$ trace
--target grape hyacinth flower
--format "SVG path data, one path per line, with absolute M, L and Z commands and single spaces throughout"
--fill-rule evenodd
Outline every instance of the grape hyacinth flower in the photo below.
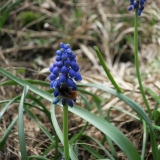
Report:
M 145 4 L 146 0 L 136 0 L 134 3 L 134 0 L 130 0 L 130 6 L 128 7 L 128 11 L 131 11 L 133 9 L 137 9 L 138 6 L 138 15 L 140 16 L 142 12 L 144 9 L 144 2 Z
M 77 81 L 81 81 L 82 79 L 82 77 L 80 73 L 79 72 L 80 68 L 78 64 L 76 62 L 76 56 L 71 49 L 69 44 L 64 44 L 62 41 L 60 44 L 60 50 L 57 50 L 56 52 L 56 56 L 55 60 L 56 60 L 52 66 L 50 66 L 49 70 L 51 74 L 49 76 L 50 84 L 50 88 L 51 88 L 55 89 L 54 93 L 54 97 L 56 98 L 53 102 L 53 104 L 57 104 L 62 98 L 62 105 L 65 106 L 67 102 L 69 106 L 72 107 L 73 107 L 73 102 L 77 101 L 76 100 L 76 95 L 77 86 L 75 82 Z

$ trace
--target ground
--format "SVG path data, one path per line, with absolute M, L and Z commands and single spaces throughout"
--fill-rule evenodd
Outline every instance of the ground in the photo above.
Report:
M 123 93 L 142 106 L 146 110 L 142 96 L 139 89 L 134 62 L 133 36 L 134 12 L 128 12 L 127 9 L 129 2 L 124 0 L 120 1 L 110 1 L 100 0 L 89 1 L 85 0 L 79 1 L 73 1 L 69 0 L 65 1 L 56 1 L 47 0 L 35 1 L 25 0 L 17 4 L 10 10 L 9 15 L 5 18 L 8 9 L 12 7 L 12 2 L 8 2 L 7 7 L 1 10 L 1 21 L 4 16 L 4 24 L 2 23 L 0 42 L 0 66 L 22 79 L 42 80 L 49 83 L 48 76 L 49 74 L 48 69 L 55 59 L 55 52 L 59 47 L 60 42 L 70 43 L 72 50 L 77 54 L 77 63 L 82 67 L 80 71 L 83 77 L 82 83 L 95 83 L 103 84 L 109 87 L 114 88 L 104 71 L 92 46 L 98 46 L 111 73 L 118 85 L 122 89 Z M 139 60 L 141 76 L 143 85 L 151 90 L 159 97 L 160 81 L 159 67 L 160 65 L 160 29 L 159 31 L 160 22 L 159 18 L 160 12 L 160 4 L 158 0 L 152 2 L 147 1 L 143 14 L 139 19 Z M 101 106 L 104 116 L 111 106 L 112 108 L 110 114 L 110 122 L 123 132 L 127 136 L 140 152 L 142 148 L 143 130 L 142 123 L 132 117 L 127 115 L 123 112 L 117 110 L 116 107 L 124 110 L 134 115 L 136 115 L 132 109 L 126 104 L 117 98 L 107 93 L 107 94 L 97 89 L 88 87 L 86 90 L 94 94 L 100 98 L 101 102 Z M 25 132 L 28 155 L 40 155 L 50 143 L 43 132 L 40 129 L 27 115 L 24 115 Z M 0 152 L 0 159 L 12 160 L 20 159 L 18 136 L 18 128 L 17 124 L 13 129 L 4 147 Z M 18 112 L 18 103 L 14 103 L 9 108 L 2 118 L 0 125 L 0 136 L 2 137 L 8 126 L 16 116 Z M 0 86 L 0 100 L 6 100 L 11 99 L 22 93 L 23 88 L 16 85 L 10 86 Z M 69 115 L 69 136 L 70 138 L 79 131 L 86 123 L 84 120 L 71 113 Z M 38 118 L 40 123 L 44 125 L 51 134 L 54 134 L 51 125 L 48 121 L 48 117 L 44 114 L 39 113 L 33 108 L 32 110 Z M 103 139 L 103 134 L 92 125 L 88 125 L 85 134 L 93 137 L 100 141 Z M 152 111 L 158 103 L 150 92 L 146 90 L 146 95 Z M 81 145 L 79 155 L 79 159 L 93 160 L 93 158 Z M 150 140 L 148 136 L 146 156 L 146 160 L 152 160 Z M 62 110 L 57 107 L 57 118 L 62 126 Z M 116 147 L 119 159 L 126 159 L 123 153 Z M 98 110 L 92 102 L 91 112 L 98 115 Z M 86 108 L 80 96 L 79 95 L 77 105 Z M 94 149 L 98 149 L 95 144 L 86 139 L 86 144 L 90 144 Z M 9 79 L 0 75 L 0 83 L 4 82 Z M 45 91 L 49 90 L 49 86 L 37 86 Z M 50 111 L 50 103 L 44 100 L 42 101 Z M 53 158 L 54 150 L 48 153 L 48 158 Z M 1 1 L 2 6 L 6 5 L 6 1 Z M 93 102 L 93 98 L 88 96 L 89 101 Z M 108 148 L 108 144 L 104 143 L 104 147 Z

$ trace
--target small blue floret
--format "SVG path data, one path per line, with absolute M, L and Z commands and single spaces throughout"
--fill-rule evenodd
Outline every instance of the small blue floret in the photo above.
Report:
M 128 7 L 128 11 L 130 11 L 134 8 L 133 7 L 132 5 Z
M 72 100 L 68 100 L 68 105 L 71 107 L 73 107 L 73 101 Z
M 72 78 L 76 77 L 75 76 L 75 72 L 71 67 L 69 70 L 69 76 Z
M 138 12 L 138 16 L 140 16 L 142 11 L 139 9 Z
M 55 67 L 52 72 L 54 75 L 58 75 L 60 70 L 58 67 Z
M 62 52 L 59 50 L 57 50 L 56 53 L 57 55 L 62 56 Z
M 138 13 L 136 13 L 140 16 L 142 12 L 144 9 L 144 5 L 146 1 L 147 0 L 139 0 L 139 2 L 137 0 L 134 2 L 134 0 L 130 0 L 130 6 L 128 7 L 128 11 L 131 11 L 133 9 L 137 9 L 138 7 Z M 138 4 L 138 2 L 139 3 L 139 7 Z
M 56 98 L 53 102 L 53 104 L 56 104 L 61 100 L 57 98 L 57 100 Z

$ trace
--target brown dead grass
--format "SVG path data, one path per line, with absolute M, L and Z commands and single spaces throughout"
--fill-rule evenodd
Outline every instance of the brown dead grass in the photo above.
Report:
M 26 0 L 13 10 L 10 14 L 5 25 L 2 29 L 0 55 L 0 60 L 1 66 L 7 69 L 14 74 L 22 78 L 27 78 L 43 80 L 47 80 L 48 72 L 48 67 L 53 63 L 55 56 L 55 52 L 58 46 L 61 41 L 70 43 L 77 56 L 77 60 L 81 67 L 81 73 L 83 77 L 82 83 L 90 82 L 103 84 L 107 86 L 112 87 L 111 83 L 107 78 L 101 66 L 93 49 L 94 44 L 98 46 L 103 55 L 107 65 L 115 80 L 126 95 L 128 96 L 145 108 L 138 86 L 138 83 L 135 74 L 135 70 L 133 61 L 133 12 L 129 13 L 127 11 L 128 2 L 120 1 L 110 1 L 100 0 L 89 1 L 83 0 L 74 4 L 71 0 L 63 1 L 57 1 L 45 0 L 43 3 Z M 152 90 L 158 95 L 160 94 L 160 80 L 159 72 L 160 50 L 159 46 L 160 42 L 160 4 L 158 0 L 146 3 L 146 7 L 140 19 L 139 35 L 139 53 L 140 69 L 142 74 L 143 84 Z M 142 125 L 130 117 L 116 110 L 112 109 L 111 114 L 111 122 L 123 132 L 133 143 L 141 152 L 142 138 Z M 26 116 L 24 116 L 26 140 L 29 155 L 36 154 L 40 154 L 50 143 L 36 125 Z M 21 159 L 19 150 L 17 126 L 15 126 L 10 135 L 4 148 L 0 153 L 0 159 L 12 160 Z M 102 107 L 104 114 L 112 105 L 133 112 L 127 105 L 115 97 L 98 91 L 98 89 L 88 88 L 92 93 L 101 95 L 106 100 Z M 0 136 L 2 136 L 10 123 L 17 114 L 18 104 L 13 104 L 5 114 L 0 124 Z M 22 11 L 27 11 L 40 12 L 43 16 L 22 27 L 17 17 Z M 0 100 L 10 99 L 22 92 L 22 87 L 0 87 Z M 77 116 L 71 114 L 69 121 L 69 135 L 71 136 L 78 132 L 80 128 L 84 126 L 85 122 Z M 103 138 L 102 133 L 96 130 L 94 126 L 89 126 L 85 133 L 100 140 Z M 52 133 L 51 127 L 44 114 L 38 117 L 42 117 L 41 122 Z M 79 158 L 93 160 L 82 147 Z M 52 20 L 56 15 L 61 20 L 61 24 L 57 27 L 53 25 Z M 151 96 L 147 95 L 147 98 L 152 109 L 153 109 L 156 103 Z M 39 24 L 41 21 L 43 24 L 42 28 L 35 30 L 31 28 L 35 24 Z M 126 159 L 121 151 L 117 147 L 117 152 L 119 159 Z M 148 145 L 147 150 L 146 159 L 153 159 L 150 156 L 151 151 Z M 57 115 L 60 124 L 62 122 L 61 111 L 59 108 Z M 23 74 L 19 74 L 17 70 L 22 67 L 27 68 Z M 76 17 L 75 11 L 80 11 L 81 17 Z M 53 157 L 54 149 L 46 156 Z M 0 82 L 4 82 L 6 78 L 2 76 Z M 40 39 L 44 39 L 45 43 L 40 43 Z M 98 114 L 95 108 L 91 112 Z M 50 105 L 45 102 L 48 108 Z M 108 148 L 108 144 L 104 145 Z M 38 44 L 35 40 L 38 40 Z M 94 146 L 94 144 L 89 144 Z

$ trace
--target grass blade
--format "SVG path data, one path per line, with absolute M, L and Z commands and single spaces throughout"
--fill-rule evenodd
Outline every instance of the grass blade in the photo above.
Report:
M 117 84 L 109 71 L 103 58 L 102 55 L 99 50 L 97 46 L 94 46 L 94 48 L 96 52 L 99 59 L 100 63 L 102 66 L 105 72 L 113 85 L 118 92 L 122 93 L 121 89 L 120 88 Z
M 43 86 L 49 87 L 47 86 L 49 86 L 49 82 L 45 82 L 40 80 L 33 80 L 29 79 L 25 79 L 23 80 L 32 84 Z M 9 85 L 16 85 L 17 83 L 16 82 L 12 80 L 7 80 L 9 81 L 2 82 L 0 85 L 4 86 Z
M 23 1 L 24 0 L 19 0 L 9 6 L 3 15 L 0 19 L 0 29 L 1 29 L 7 18 L 9 14 L 13 9 L 13 8 Z
M 0 115 L 0 121 L 3 115 L 10 105 L 20 99 L 20 96 L 18 96 L 14 98 L 7 103 L 5 107 L 1 110 Z
M 100 150 L 101 148 L 111 160 L 115 160 L 113 156 L 109 153 L 110 152 L 106 150 L 106 149 L 99 141 L 92 137 L 86 136 L 88 135 L 83 135 L 83 137 L 85 137 L 93 141 L 98 144 L 99 148 L 100 146 Z
M 147 137 L 147 126 L 145 121 L 143 121 L 143 131 L 144 129 L 143 134 L 143 143 L 142 147 L 141 160 L 144 160 L 145 158 L 146 147 L 148 135 Z
M 90 92 L 80 88 L 77 90 L 88 95 L 92 96 L 92 97 L 94 100 L 96 104 L 97 109 L 100 116 L 101 117 L 103 117 L 103 115 L 100 103 L 101 102 L 99 98 L 97 98 L 99 97 Z
M 74 135 L 70 141 L 70 144 L 72 144 L 81 137 L 83 133 L 86 129 L 88 125 L 88 122 L 87 122 L 84 127 L 80 130 L 78 134 Z
M 2 149 L 10 133 L 12 129 L 16 123 L 18 118 L 18 116 L 16 116 L 16 117 L 9 126 L 6 131 L 2 138 L 0 140 L 0 149 Z
M 46 128 L 39 124 L 39 123 L 36 118 L 34 114 L 25 108 L 25 110 L 29 116 L 37 125 L 44 133 L 50 140 L 52 143 L 55 143 L 55 141 L 52 137 L 52 136 L 48 131 Z
M 51 160 L 42 156 L 32 155 L 34 156 L 29 156 L 28 159 L 30 160 L 34 159 L 39 160 Z
M 83 144 L 83 141 L 80 141 L 80 145 L 86 150 L 93 156 L 97 158 L 105 158 L 102 156 L 97 152 L 89 146 L 85 144 Z M 93 157 L 92 156 L 92 158 L 93 158 Z
M 6 76 L 14 81 L 20 85 L 24 87 L 25 85 L 29 86 L 29 89 L 40 96 L 43 95 L 42 97 L 45 98 L 45 99 L 50 101 L 51 103 L 52 99 L 53 95 L 52 97 L 51 94 L 44 91 L 40 89 L 25 81 L 20 79 L 20 78 L 17 77 L 13 75 L 7 71 L 5 70 L 1 67 L 0 68 L 0 73 L 4 74 Z
M 27 94 L 29 88 L 28 86 L 24 86 L 24 88 L 21 99 L 19 107 L 18 118 L 18 134 L 20 146 L 21 155 L 23 160 L 28 160 L 28 158 L 26 148 L 25 138 L 24 131 L 23 116 L 23 112 L 24 108 L 23 110 L 24 107 L 23 107 L 26 94 Z

